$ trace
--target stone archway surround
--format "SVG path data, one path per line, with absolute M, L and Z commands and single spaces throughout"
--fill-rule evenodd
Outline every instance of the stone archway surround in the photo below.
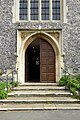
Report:
M 61 55 L 60 48 L 59 44 L 56 39 L 49 34 L 45 32 L 37 31 L 39 32 L 35 32 L 26 37 L 22 43 L 20 41 L 19 45 L 17 42 L 17 50 L 18 60 L 17 58 L 18 64 L 18 74 L 19 78 L 18 78 L 20 83 L 25 83 L 25 52 L 27 48 L 31 43 L 33 41 L 38 38 L 42 38 L 46 40 L 46 41 L 50 43 L 55 52 L 56 62 L 55 61 L 56 65 L 55 64 L 56 68 L 56 82 L 58 82 L 60 78 L 61 74 L 61 61 L 60 63 L 61 59 Z M 20 38 L 21 37 L 17 38 L 20 39 Z

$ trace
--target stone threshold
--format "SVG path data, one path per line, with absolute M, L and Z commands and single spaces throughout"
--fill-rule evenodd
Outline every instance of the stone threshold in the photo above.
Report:
M 19 84 L 19 86 L 55 86 L 60 84 L 56 83 L 34 83 L 30 82 L 32 83 L 27 83 Z

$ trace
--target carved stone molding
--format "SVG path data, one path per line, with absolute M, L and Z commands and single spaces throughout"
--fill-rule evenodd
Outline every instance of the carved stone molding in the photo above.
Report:
M 23 23 L 18 23 L 18 29 L 36 29 L 40 30 L 45 29 L 62 29 L 62 23 L 60 22 L 37 22 L 39 23 L 35 22 L 21 22 Z
M 49 34 L 57 40 L 59 41 L 60 33 L 61 32 L 57 30 L 53 31 L 55 30 L 47 30 L 49 31 L 44 31 Z M 33 33 L 37 31 L 37 30 L 33 31 L 22 30 L 20 31 L 21 35 L 20 33 L 21 37 L 20 35 L 22 41 L 28 36 Z M 38 31 L 39 31 L 40 30 L 38 30 Z

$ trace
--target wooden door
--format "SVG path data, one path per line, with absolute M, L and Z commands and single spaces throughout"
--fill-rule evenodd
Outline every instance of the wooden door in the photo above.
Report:
M 48 42 L 44 40 L 40 40 L 40 82 L 55 82 L 55 55 L 54 51 L 51 46 Z

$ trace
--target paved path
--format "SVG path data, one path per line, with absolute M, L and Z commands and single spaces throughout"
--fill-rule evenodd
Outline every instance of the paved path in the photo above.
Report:
M 52 111 L 25 111 L 21 112 L 23 111 L 18 112 L 14 111 L 16 112 L 0 112 L 0 120 L 80 120 L 80 110 L 66 110 L 62 111 L 64 110 L 60 111 L 62 110 L 57 111 L 59 110 L 56 110 Z

